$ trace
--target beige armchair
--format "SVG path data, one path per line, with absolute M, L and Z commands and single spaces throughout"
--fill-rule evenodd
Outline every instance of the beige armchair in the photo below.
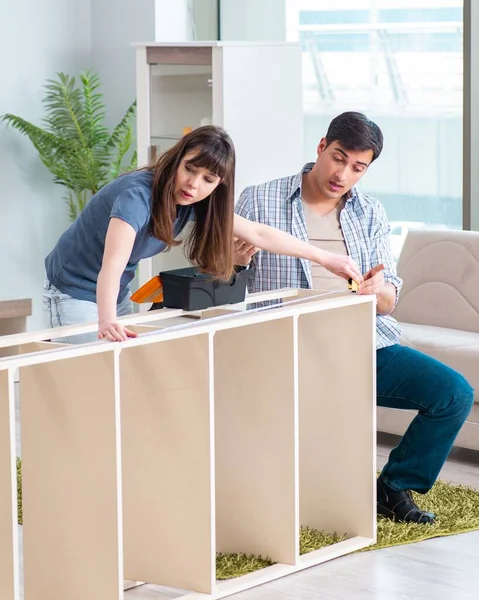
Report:
M 479 450 L 479 232 L 439 230 L 411 230 L 406 238 L 398 263 L 398 273 L 404 282 L 398 305 L 394 313 L 402 328 L 402 344 L 419 350 L 443 362 L 463 374 L 475 389 L 475 402 L 467 423 L 463 427 L 456 441 L 458 446 Z M 378 430 L 402 435 L 415 413 L 378 407 Z

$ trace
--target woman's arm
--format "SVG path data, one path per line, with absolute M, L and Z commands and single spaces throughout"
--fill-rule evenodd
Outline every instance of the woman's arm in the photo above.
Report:
M 125 269 L 131 254 L 136 235 L 134 228 L 123 220 L 116 218 L 111 218 L 109 224 L 106 237 L 102 265 L 97 282 L 97 298 L 99 329 L 99 338 L 106 339 L 110 341 L 123 341 L 130 337 L 136 337 L 135 333 L 123 327 L 116 322 L 117 316 L 117 303 L 121 277 Z
M 333 273 L 346 279 L 352 278 L 360 284 L 363 280 L 362 275 L 354 261 L 348 256 L 340 256 L 318 248 L 287 233 L 275 228 L 249 220 L 234 214 L 234 236 L 256 247 L 272 253 L 302 258 L 320 264 Z

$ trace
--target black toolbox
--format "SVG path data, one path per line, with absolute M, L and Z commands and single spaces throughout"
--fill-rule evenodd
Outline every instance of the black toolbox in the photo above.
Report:
M 221 305 L 239 303 L 245 300 L 248 281 L 254 272 L 254 268 L 244 269 L 234 274 L 229 281 L 213 279 L 210 275 L 202 273 L 197 267 L 188 267 L 159 273 L 163 288 L 163 307 L 182 309 L 188 311 L 195 311 Z

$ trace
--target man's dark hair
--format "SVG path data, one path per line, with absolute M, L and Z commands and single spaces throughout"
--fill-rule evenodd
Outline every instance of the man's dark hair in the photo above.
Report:
M 373 161 L 378 158 L 381 153 L 383 146 L 383 135 L 378 125 L 369 119 L 362 113 L 350 111 L 342 113 L 333 119 L 330 124 L 326 136 L 326 142 L 328 147 L 334 141 L 338 142 L 343 146 L 345 150 L 362 152 L 372 150 L 373 152 Z

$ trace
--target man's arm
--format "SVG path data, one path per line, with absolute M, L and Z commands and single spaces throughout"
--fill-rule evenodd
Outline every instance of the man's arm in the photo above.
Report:
M 377 297 L 377 313 L 381 315 L 387 315 L 392 313 L 396 305 L 396 289 L 394 285 L 390 283 L 385 283 L 382 290 Z
M 371 271 L 364 276 L 364 282 L 359 287 L 359 293 L 362 294 L 376 295 L 377 301 L 377 313 L 383 315 L 389 314 L 394 310 L 396 303 L 396 287 L 391 283 L 385 281 L 384 273 L 381 271 L 371 275 Z
M 371 263 L 375 266 L 381 264 L 385 267 L 383 270 L 369 277 L 367 273 L 364 277 L 364 281 L 360 286 L 360 294 L 376 294 L 377 298 L 377 314 L 386 315 L 392 313 L 397 303 L 402 285 L 402 281 L 397 275 L 396 266 L 390 245 L 390 228 L 384 207 L 379 203 L 376 218 L 377 222 L 372 235 L 371 242 Z

